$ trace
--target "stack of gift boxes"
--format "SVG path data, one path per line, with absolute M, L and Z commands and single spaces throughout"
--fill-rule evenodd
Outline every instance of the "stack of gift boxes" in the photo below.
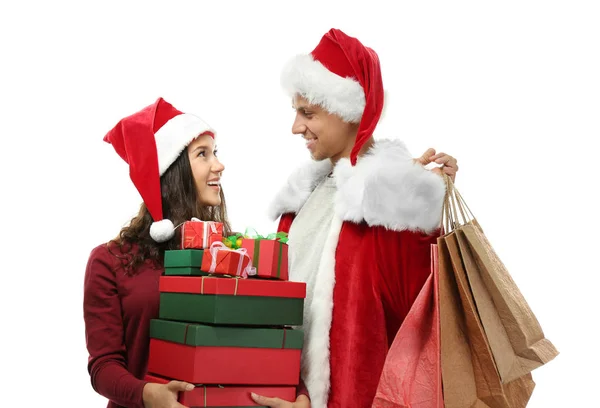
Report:
M 179 402 L 186 406 L 219 407 L 246 407 L 257 406 L 250 397 L 251 392 L 294 402 L 300 373 L 300 358 L 303 341 L 303 332 L 289 327 L 302 325 L 303 307 L 306 290 L 305 283 L 288 282 L 288 249 L 282 236 L 245 238 L 238 236 L 229 238 L 228 245 L 224 244 L 222 223 L 191 221 L 183 224 L 181 232 L 181 250 L 166 251 L 164 260 L 165 272 L 160 278 L 160 305 L 159 318 L 150 322 L 150 345 L 147 381 L 165 383 L 171 380 L 185 381 L 197 385 L 193 391 L 180 393 Z

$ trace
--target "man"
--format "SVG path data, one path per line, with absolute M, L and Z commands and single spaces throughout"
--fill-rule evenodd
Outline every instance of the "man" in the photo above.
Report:
M 445 186 L 441 173 L 454 177 L 458 168 L 454 157 L 429 149 L 419 160 L 414 160 L 402 142 L 393 140 L 373 140 L 373 133 L 383 110 L 383 88 L 378 57 L 375 52 L 339 30 L 331 29 L 309 55 L 298 56 L 283 70 L 282 83 L 293 98 L 296 115 L 292 132 L 305 138 L 313 161 L 295 172 L 277 197 L 272 208 L 274 217 L 281 216 L 279 230 L 289 231 L 290 259 L 290 280 L 307 282 L 304 318 L 305 342 L 302 359 L 302 377 L 311 400 L 301 394 L 295 403 L 257 396 L 257 403 L 273 407 L 362 408 L 371 406 L 388 349 L 411 306 L 430 273 L 430 244 L 435 242 L 439 229 Z M 423 165 L 433 162 L 444 165 L 433 172 L 424 169 Z

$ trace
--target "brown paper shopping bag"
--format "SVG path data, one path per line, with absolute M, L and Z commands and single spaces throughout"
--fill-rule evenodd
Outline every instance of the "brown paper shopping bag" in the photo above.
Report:
M 509 273 L 495 252 L 460 194 L 448 178 L 447 192 L 444 208 L 444 217 L 447 234 L 443 238 L 452 248 L 450 255 L 454 266 L 462 264 L 466 274 L 468 285 L 473 295 L 475 306 L 491 348 L 500 377 L 505 384 L 517 379 L 548 362 L 558 355 L 558 351 L 545 337 L 541 326 Z
M 441 355 L 442 376 L 444 403 L 446 408 L 525 408 L 535 385 L 529 373 L 506 384 L 502 383 L 495 364 L 494 358 L 478 315 L 462 264 L 453 263 L 451 252 L 457 251 L 458 246 L 451 235 L 438 239 L 439 255 L 439 276 Z

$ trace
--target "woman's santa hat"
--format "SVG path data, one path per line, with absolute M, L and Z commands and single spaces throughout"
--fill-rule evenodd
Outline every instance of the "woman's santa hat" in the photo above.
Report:
M 356 164 L 358 154 L 366 141 L 372 136 L 382 113 L 384 102 L 384 93 L 379 59 L 375 51 L 365 46 L 357 39 L 349 36 L 337 29 L 331 29 L 310 54 L 297 56 L 287 64 L 282 73 L 282 85 L 291 96 L 298 94 L 307 99 L 309 103 L 321 106 L 329 112 L 337 115 L 347 122 L 356 123 L 360 122 L 355 144 L 350 157 L 352 165 Z
M 209 134 L 214 137 L 215 133 L 213 129 L 199 117 L 179 111 L 161 97 L 155 103 L 130 116 L 123 119 L 104 137 L 104 141 L 110 143 L 122 159 L 130 166 L 130 177 L 140 194 L 154 221 L 150 229 L 150 236 L 157 242 L 166 242 L 174 236 L 175 227 L 170 219 L 163 219 L 162 200 L 160 178 L 190 143 L 200 135 Z

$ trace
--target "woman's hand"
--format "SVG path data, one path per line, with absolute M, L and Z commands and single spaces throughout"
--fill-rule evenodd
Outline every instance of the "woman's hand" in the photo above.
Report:
M 166 384 L 148 383 L 144 386 L 143 393 L 143 402 L 145 408 L 184 408 L 186 407 L 178 402 L 178 392 L 189 391 L 194 390 L 194 385 L 185 382 L 177 381 L 172 381 Z

